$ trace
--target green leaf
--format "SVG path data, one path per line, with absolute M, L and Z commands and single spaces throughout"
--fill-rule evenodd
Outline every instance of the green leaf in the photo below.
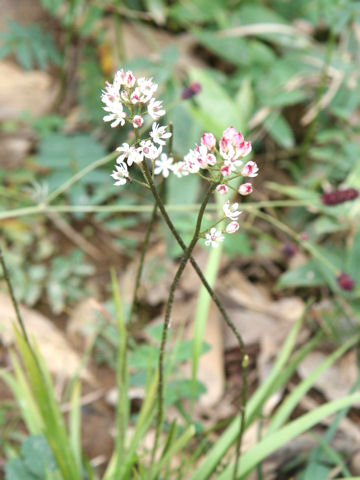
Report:
M 278 431 L 266 437 L 241 456 L 241 460 L 239 468 L 238 478 L 242 479 L 256 467 L 262 460 L 297 436 L 313 427 L 327 417 L 350 405 L 360 401 L 360 393 L 356 393 L 334 401 L 325 404 L 296 419 L 289 424 Z M 230 480 L 232 477 L 233 466 L 229 465 L 217 478 L 219 480 Z
M 5 480 L 39 480 L 39 478 L 31 473 L 27 468 L 24 462 L 20 458 L 16 458 L 7 462 L 5 466 Z
M 294 269 L 288 271 L 281 275 L 275 287 L 279 289 L 281 288 L 319 286 L 324 285 L 325 279 L 319 267 L 317 260 L 311 260 L 305 264 L 298 267 Z
M 24 440 L 21 449 L 21 454 L 24 459 L 24 462 L 29 471 L 34 475 L 42 478 L 45 474 L 47 470 L 53 470 L 57 469 L 54 457 L 47 441 L 42 435 L 32 435 Z
M 217 136 L 221 136 L 223 130 L 231 125 L 240 130 L 244 130 L 246 126 L 245 118 L 243 113 L 238 106 L 226 92 L 224 88 L 212 77 L 209 71 L 198 69 L 191 69 L 190 76 L 192 81 L 200 83 L 202 90 L 196 97 L 197 108 L 193 110 L 194 114 L 198 113 L 198 119 L 202 124 L 204 129 L 210 131 Z
M 279 113 L 273 112 L 266 118 L 263 125 L 266 130 L 273 139 L 282 147 L 286 149 L 294 147 L 295 143 L 294 135 L 288 123 L 283 116 Z

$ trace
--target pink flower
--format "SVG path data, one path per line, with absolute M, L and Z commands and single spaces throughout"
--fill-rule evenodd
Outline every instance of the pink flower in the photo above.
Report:
M 144 121 L 142 117 L 139 115 L 135 115 L 132 120 L 132 125 L 133 123 L 134 128 L 138 128 L 142 126 Z
M 232 234 L 239 230 L 239 223 L 235 221 L 231 221 L 226 227 L 226 232 L 230 234 Z
M 248 161 L 250 162 L 247 162 L 243 168 L 242 167 L 241 174 L 244 176 L 252 177 L 256 177 L 258 174 L 258 167 L 256 163 L 252 161 Z
M 213 151 L 216 145 L 216 140 L 215 136 L 211 133 L 204 133 L 201 138 L 201 144 L 205 146 L 209 151 Z
M 223 133 L 223 137 L 231 141 L 236 134 L 241 132 L 237 132 L 237 131 L 233 126 L 229 126 Z
M 238 152 L 239 156 L 243 157 L 247 155 L 251 152 L 252 148 L 252 146 L 250 142 L 246 141 L 239 145 L 237 152 Z
M 225 184 L 221 184 L 216 187 L 217 192 L 222 195 L 226 194 L 228 192 L 228 188 Z
M 226 177 L 230 176 L 233 171 L 235 170 L 234 165 L 229 162 L 224 162 L 224 164 L 221 168 L 220 170 L 222 175 L 225 177 Z
M 151 98 L 151 99 L 148 106 L 148 112 L 151 117 L 155 120 L 157 120 L 166 113 L 162 106 L 162 102 L 160 101 L 155 100 L 155 98 Z
M 222 242 L 224 240 L 224 236 L 223 236 L 221 231 L 216 229 L 214 226 L 210 231 L 209 233 L 205 234 L 206 242 L 205 240 L 205 245 L 210 246 L 210 245 L 214 248 L 218 248 L 218 242 Z
M 238 189 L 238 192 L 242 195 L 247 195 L 251 194 L 253 190 L 252 185 L 252 184 L 248 182 L 241 185 L 240 186 Z

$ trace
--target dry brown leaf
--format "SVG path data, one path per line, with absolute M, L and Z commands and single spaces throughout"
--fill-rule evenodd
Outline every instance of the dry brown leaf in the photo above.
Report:
M 54 86 L 54 80 L 48 73 L 41 71 L 25 71 L 19 67 L 7 61 L 0 61 L 0 121 L 12 119 L 17 119 L 22 112 L 27 111 L 31 112 L 32 117 L 37 117 L 43 115 L 51 110 L 56 93 L 56 86 Z
M 356 381 L 358 376 L 358 372 L 356 356 L 357 355 L 355 351 L 350 351 L 339 359 L 332 365 L 325 370 L 315 381 L 313 386 L 323 393 L 328 400 L 335 400 L 346 396 Z M 328 355 L 318 351 L 313 351 L 308 354 L 298 367 L 298 373 L 302 378 L 306 378 L 319 366 L 328 358 Z M 360 401 L 355 405 L 360 406 Z
M 20 311 L 30 338 L 34 338 L 39 347 L 47 366 L 51 373 L 61 378 L 69 378 L 76 373 L 81 361 L 81 357 L 77 353 L 69 344 L 65 337 L 53 324 L 50 320 L 43 315 L 31 309 L 21 306 Z M 8 346 L 14 344 L 14 336 L 12 326 L 16 319 L 14 309 L 11 300 L 7 295 L 0 293 L 0 326 L 1 324 L 0 335 L 1 341 Z M 81 377 L 94 384 L 95 380 L 89 371 L 84 368 L 81 373 Z

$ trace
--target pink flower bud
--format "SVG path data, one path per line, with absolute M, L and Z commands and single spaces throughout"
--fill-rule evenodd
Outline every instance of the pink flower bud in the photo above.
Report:
M 337 282 L 340 288 L 345 291 L 351 291 L 353 290 L 355 285 L 354 281 L 351 276 L 345 273 L 341 273 L 337 278 Z
M 144 121 L 142 117 L 138 115 L 135 115 L 132 120 L 132 125 L 133 123 L 134 128 L 138 128 L 142 126 Z
M 243 176 L 254 177 L 258 175 L 258 167 L 256 163 L 252 161 L 248 161 L 250 162 L 247 162 L 243 168 L 242 167 L 241 173 Z
M 235 221 L 231 221 L 226 227 L 226 232 L 230 234 L 236 233 L 239 228 L 239 223 Z
M 238 189 L 238 192 L 242 195 L 247 195 L 251 194 L 253 190 L 252 185 L 252 184 L 248 182 L 241 185 L 240 186 Z
M 230 164 L 224 164 L 221 168 L 220 170 L 222 175 L 225 177 L 226 177 L 230 176 L 232 169 Z
M 125 83 L 126 87 L 131 88 L 135 85 L 135 83 L 136 79 L 134 75 L 131 71 L 127 71 L 125 75 Z
M 228 192 L 228 188 L 225 184 L 221 184 L 216 187 L 217 192 L 222 195 L 226 194 Z
M 212 151 L 215 148 L 216 144 L 216 140 L 215 136 L 211 133 L 204 133 L 201 138 L 201 144 L 205 146 L 208 150 Z

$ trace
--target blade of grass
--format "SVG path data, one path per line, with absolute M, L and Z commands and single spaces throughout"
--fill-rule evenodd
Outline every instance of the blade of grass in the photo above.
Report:
M 70 402 L 69 423 L 69 434 L 72 451 L 73 451 L 77 465 L 78 471 L 82 471 L 82 459 L 81 436 L 81 409 L 80 402 L 81 390 L 81 386 L 80 382 L 76 382 L 73 386 Z
M 310 429 L 325 418 L 335 413 L 340 410 L 360 401 L 360 393 L 356 393 L 334 401 L 327 403 L 308 413 L 303 415 L 279 430 L 266 437 L 259 443 L 243 454 L 238 473 L 238 479 L 242 479 L 254 469 L 258 463 L 295 437 Z M 230 480 L 234 468 L 230 464 L 217 478 L 217 480 Z
M 81 471 L 78 470 L 66 430 L 65 423 L 56 400 L 50 376 L 46 368 L 40 353 L 35 343 L 31 346 L 15 326 L 15 340 L 24 364 L 26 365 L 26 369 L 35 400 L 44 424 L 44 434 L 52 450 L 64 480 L 81 480 Z
M 274 383 L 278 389 L 281 378 L 281 374 L 290 356 L 303 321 L 306 309 L 302 316 L 297 320 L 289 334 L 276 360 L 273 368 L 270 374 L 260 387 L 256 391 L 250 399 L 247 405 L 245 420 L 245 427 L 248 427 L 256 417 L 266 399 L 274 390 Z M 191 476 L 191 480 L 207 480 L 216 467 L 222 460 L 226 453 L 236 440 L 240 424 L 240 416 L 238 415 L 231 423 L 205 457 L 195 473 Z
M 304 395 L 312 386 L 318 377 L 342 355 L 352 346 L 357 343 L 359 338 L 357 337 L 351 339 L 339 348 L 331 355 L 297 386 L 286 399 L 278 409 L 274 415 L 265 433 L 265 437 L 271 434 L 282 426 L 289 417 L 291 413 Z
M 162 458 L 159 459 L 153 467 L 151 479 L 156 479 L 158 474 L 161 470 L 167 463 L 171 461 L 175 454 L 184 447 L 195 434 L 195 429 L 193 425 L 190 425 L 180 437 L 175 441 L 173 443 Z
M 117 459 L 115 470 L 116 476 L 121 471 L 125 456 L 125 437 L 128 426 L 129 407 L 128 386 L 127 357 L 127 333 L 119 291 L 115 270 L 111 270 L 111 280 L 113 297 L 115 302 L 118 340 L 117 363 L 116 369 L 117 387 L 117 392 L 118 396 L 117 400 L 116 423 L 116 437 L 115 448 Z

